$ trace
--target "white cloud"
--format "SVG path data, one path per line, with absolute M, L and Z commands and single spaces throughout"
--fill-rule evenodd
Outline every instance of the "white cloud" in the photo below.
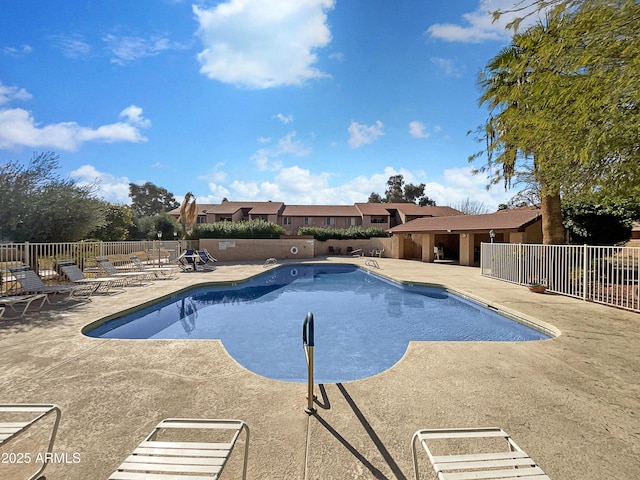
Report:
M 316 68 L 317 56 L 314 51 L 329 44 L 332 37 L 326 22 L 326 12 L 334 7 L 335 0 L 229 0 L 208 9 L 194 5 L 193 10 L 199 25 L 197 33 L 205 49 L 198 54 L 202 74 L 219 81 L 258 89 L 289 85 L 299 85 L 310 79 L 326 77 L 325 73 Z
M 78 34 L 73 33 L 69 34 L 52 35 L 50 39 L 53 45 L 62 51 L 63 55 L 69 58 L 77 59 L 86 58 L 92 54 L 92 48 L 90 44 L 86 42 L 82 36 Z
M 212 182 L 208 184 L 212 195 L 207 195 L 205 201 L 202 197 L 198 197 L 197 201 L 201 203 L 219 203 L 225 198 L 229 199 L 230 192 L 228 189 L 221 185 Z
M 9 86 L 5 85 L 0 81 L 0 105 L 10 102 L 14 100 L 22 100 L 22 101 L 31 99 L 32 96 L 24 89 L 13 86 Z
M 384 134 L 384 126 L 381 121 L 377 120 L 373 125 L 369 126 L 352 121 L 348 128 L 348 131 L 350 135 L 348 142 L 351 147 L 358 148 L 364 145 L 372 143 Z
M 496 40 L 506 40 L 510 38 L 513 32 L 505 28 L 508 23 L 518 16 L 522 17 L 523 12 L 509 13 L 503 14 L 499 20 L 494 22 L 492 12 L 499 10 L 503 11 L 514 8 L 518 4 L 517 0 L 480 0 L 476 10 L 462 15 L 462 25 L 450 23 L 431 25 L 425 33 L 428 37 L 454 42 L 477 43 Z M 523 22 L 522 26 L 529 25 L 537 19 L 537 15 L 532 15 Z
M 410 121 L 409 124 L 409 131 L 410 135 L 416 138 L 421 138 L 425 139 L 430 137 L 430 133 L 425 130 L 425 126 L 422 122 L 416 121 Z
M 127 177 L 117 177 L 108 173 L 98 171 L 91 165 L 84 165 L 68 174 L 77 181 L 79 185 L 92 185 L 96 187 L 96 195 L 103 199 L 115 203 L 130 204 L 129 191 L 129 184 L 131 183 Z
M 270 147 L 266 147 L 259 149 L 256 153 L 251 156 L 251 161 L 255 163 L 259 170 L 262 171 L 268 170 L 275 171 L 282 169 L 282 162 L 274 159 L 283 155 L 292 155 L 298 157 L 306 156 L 311 153 L 311 148 L 299 141 L 295 140 L 296 132 L 292 131 L 278 141 L 277 145 Z
M 425 194 L 439 205 L 451 205 L 469 198 L 483 203 L 492 211 L 497 209 L 498 204 L 505 203 L 513 196 L 513 192 L 505 192 L 501 187 L 487 191 L 485 187 L 487 180 L 482 176 L 472 174 L 472 169 L 467 167 L 446 169 L 442 181 L 428 181 L 425 171 L 398 169 L 388 166 L 381 171 L 368 176 L 361 175 L 347 180 L 336 185 L 331 185 L 331 181 L 336 179 L 337 175 L 327 172 L 314 172 L 296 165 L 281 169 L 270 178 L 260 181 L 245 181 L 237 180 L 227 185 L 216 182 L 209 183 L 210 195 L 198 195 L 199 203 L 219 203 L 224 197 L 236 201 L 278 201 L 293 205 L 351 205 L 357 202 L 366 202 L 372 191 L 384 196 L 388 179 L 395 175 L 403 175 L 405 183 L 419 184 L 425 182 Z
M 286 125 L 287 124 L 293 122 L 293 115 L 290 114 L 286 116 L 280 113 L 278 113 L 274 118 L 278 119 L 280 122 Z
M 75 122 L 64 122 L 42 126 L 39 126 L 29 111 L 20 108 L 0 110 L 0 149 L 16 149 L 20 147 L 41 148 L 47 148 L 71 151 L 76 151 L 83 143 L 96 141 L 109 143 L 122 142 L 138 143 L 147 141 L 137 126 L 127 122 L 135 121 L 143 126 L 150 124 L 141 115 L 142 110 L 136 107 L 132 105 L 120 113 L 128 121 L 104 125 L 97 128 L 82 127 Z
M 450 205 L 455 204 L 469 198 L 475 201 L 483 203 L 489 208 L 489 211 L 495 211 L 500 203 L 506 203 L 515 194 L 500 188 L 486 189 L 487 181 L 486 177 L 481 175 L 473 175 L 471 167 L 458 167 L 445 170 L 443 183 L 433 182 L 426 183 L 425 192 L 429 197 L 435 200 L 438 205 Z
M 138 107 L 134 105 L 129 106 L 120 112 L 119 116 L 125 118 L 126 123 L 137 126 L 143 128 L 149 128 L 151 125 L 151 121 L 143 117 L 142 112 L 142 108 Z
M 23 44 L 19 47 L 3 47 L 0 51 L 11 56 L 16 57 L 20 57 L 30 53 L 34 50 L 29 44 Z
M 463 66 L 460 67 L 455 64 L 455 61 L 448 59 L 437 57 L 433 57 L 429 60 L 438 67 L 442 71 L 444 75 L 448 77 L 459 78 L 463 77 L 467 69 Z
M 132 36 L 120 36 L 109 34 L 103 37 L 102 39 L 112 57 L 110 62 L 119 65 L 124 65 L 146 57 L 155 56 L 167 50 L 183 50 L 188 46 L 170 40 L 165 36 L 158 35 L 147 38 Z
M 221 170 L 225 164 L 224 162 L 218 162 L 210 171 L 204 174 L 197 177 L 198 179 L 205 180 L 212 182 L 210 185 L 214 185 L 215 183 L 224 182 L 227 177 L 227 173 Z

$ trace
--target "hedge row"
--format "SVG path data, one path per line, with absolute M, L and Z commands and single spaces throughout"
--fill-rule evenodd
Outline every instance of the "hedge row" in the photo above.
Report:
M 285 230 L 279 225 L 259 219 L 239 222 L 219 222 L 211 224 L 202 224 L 198 225 L 192 229 L 188 236 L 190 240 L 199 239 L 229 238 L 244 239 L 276 239 L 285 234 Z
M 319 241 L 334 240 L 344 240 L 367 239 L 374 237 L 388 237 L 387 233 L 382 229 L 378 228 L 371 228 L 353 227 L 345 228 L 309 227 L 300 227 L 298 230 L 298 235 L 313 235 L 314 238 Z

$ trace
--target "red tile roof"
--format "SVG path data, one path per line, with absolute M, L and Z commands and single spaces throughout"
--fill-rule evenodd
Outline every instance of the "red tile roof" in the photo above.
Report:
M 209 213 L 207 214 L 226 214 L 230 215 L 241 209 L 246 208 L 250 209 L 249 213 L 254 214 L 277 214 L 283 204 L 282 202 L 233 202 L 229 201 L 218 204 L 197 204 L 199 214 Z
M 390 211 L 397 210 L 407 215 L 414 216 L 444 216 L 459 215 L 462 213 L 457 210 L 447 206 L 421 206 L 411 203 L 356 203 L 355 205 L 363 215 L 389 215 Z
M 452 232 L 471 231 L 506 230 L 517 230 L 525 227 L 541 218 L 541 210 L 534 208 L 523 208 L 525 209 L 502 210 L 491 214 L 471 215 L 463 215 L 440 217 L 428 217 L 415 219 L 405 224 L 399 225 L 388 230 L 393 233 L 411 233 L 444 232 L 451 230 Z
M 355 206 L 351 205 L 286 205 L 281 215 L 284 216 L 294 216 L 298 217 L 305 216 L 309 217 L 316 216 L 339 217 L 360 217 L 360 211 Z

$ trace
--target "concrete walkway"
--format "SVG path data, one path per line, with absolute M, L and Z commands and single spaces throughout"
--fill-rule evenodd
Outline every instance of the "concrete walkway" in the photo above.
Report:
M 249 479 L 413 479 L 410 442 L 412 433 L 421 427 L 498 426 L 510 433 L 518 444 L 531 455 L 554 480 L 640 479 L 640 315 L 554 295 L 536 295 L 522 287 L 481 277 L 476 268 L 377 258 L 381 274 L 398 280 L 441 284 L 494 305 L 552 324 L 563 333 L 555 339 L 530 342 L 412 342 L 400 363 L 376 376 L 353 382 L 317 386 L 318 414 L 312 417 L 304 413 L 306 385 L 270 380 L 249 372 L 229 357 L 220 341 L 106 340 L 85 337 L 79 330 L 90 322 L 200 282 L 237 281 L 265 271 L 260 264 L 222 265 L 211 273 L 181 273 L 177 280 L 158 281 L 151 287 L 129 287 L 125 293 L 113 297 L 97 296 L 89 303 L 47 309 L 18 320 L 0 319 L 0 403 L 57 403 L 64 412 L 55 447 L 59 463 L 46 467 L 47 480 L 106 479 L 160 419 L 168 417 L 240 418 L 251 426 Z M 34 467 L 0 464 L 0 479 L 21 479 Z M 240 449 L 233 454 L 222 479 L 238 478 L 242 455 Z M 11 447 L 11 453 L 31 448 L 39 452 L 35 433 Z M 434 478 L 422 454 L 421 478 Z M 332 257 L 331 262 L 351 261 L 365 265 L 362 259 Z

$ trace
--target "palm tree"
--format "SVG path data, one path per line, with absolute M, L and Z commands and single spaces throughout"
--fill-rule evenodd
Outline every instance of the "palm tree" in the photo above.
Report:
M 197 212 L 196 197 L 189 191 L 185 196 L 180 208 L 180 214 L 178 219 L 182 227 L 183 241 L 186 237 L 187 229 L 195 225 L 197 221 Z

